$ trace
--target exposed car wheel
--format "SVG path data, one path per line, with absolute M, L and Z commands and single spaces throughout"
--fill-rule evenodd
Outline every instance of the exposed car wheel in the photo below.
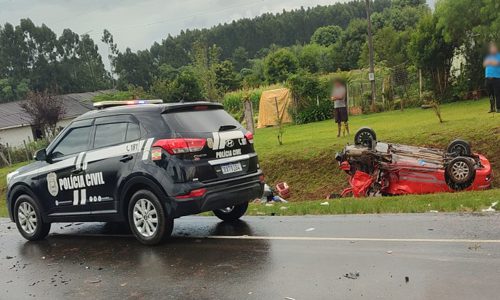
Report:
M 173 228 L 173 217 L 166 215 L 162 205 L 154 193 L 147 190 L 139 190 L 131 197 L 128 208 L 129 223 L 131 229 L 135 236 L 142 244 L 149 245 L 156 245 L 160 243 L 170 236 Z
M 445 172 L 445 178 L 448 185 L 451 189 L 458 190 L 462 190 L 467 188 L 474 182 L 476 172 L 475 168 L 474 163 L 470 158 L 464 157 L 455 157 L 447 166 Z
M 457 157 L 460 156 L 470 156 L 472 153 L 470 144 L 467 141 L 459 139 L 456 139 L 449 144 L 447 148 L 447 153 Z
M 230 222 L 235 221 L 239 219 L 246 213 L 248 206 L 248 202 L 246 202 L 241 204 L 221 209 L 213 210 L 213 213 L 221 220 Z
M 22 236 L 26 239 L 32 241 L 40 240 L 45 238 L 50 231 L 51 224 L 43 222 L 41 215 L 41 210 L 37 202 L 28 195 L 21 195 L 16 201 L 14 208 L 14 218 L 18 229 Z
M 367 127 L 363 127 L 357 131 L 354 137 L 354 141 L 355 145 L 360 145 L 370 147 L 372 146 L 373 142 L 377 140 L 376 133 L 371 128 Z

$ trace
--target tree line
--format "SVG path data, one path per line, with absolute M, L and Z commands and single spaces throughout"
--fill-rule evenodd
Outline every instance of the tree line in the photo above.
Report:
M 0 101 L 8 101 L 22 98 L 29 91 L 55 90 L 62 93 L 88 91 L 112 87 L 114 79 L 119 90 L 140 90 L 149 95 L 170 101 L 207 99 L 212 101 L 219 100 L 224 93 L 237 89 L 287 81 L 291 76 L 299 74 L 321 74 L 363 68 L 368 65 L 367 29 L 365 1 L 356 1 L 285 11 L 275 14 L 268 13 L 252 19 L 244 19 L 206 29 L 182 31 L 178 36 L 169 36 L 147 49 L 134 52 L 130 48 L 120 51 L 111 32 L 105 29 L 101 40 L 109 49 L 112 75 L 105 69 L 96 44 L 87 34 L 79 35 L 66 28 L 59 37 L 45 25 L 36 26 L 27 18 L 15 27 L 8 23 L 0 28 Z M 461 97 L 469 91 L 480 89 L 482 85 L 482 71 L 481 62 L 485 45 L 492 40 L 499 41 L 500 25 L 499 3 L 495 0 L 439 0 L 433 12 L 423 0 L 375 0 L 371 4 L 376 66 L 393 67 L 403 64 L 407 68 L 419 68 L 424 75 L 426 85 L 439 99 Z M 452 66 L 458 69 L 457 75 L 452 77 Z

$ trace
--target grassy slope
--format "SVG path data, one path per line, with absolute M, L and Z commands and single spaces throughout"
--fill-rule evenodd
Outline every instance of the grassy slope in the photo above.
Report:
M 391 197 L 384 197 L 360 199 L 354 198 L 334 199 L 330 200 L 308 201 L 284 203 L 276 203 L 271 206 L 267 206 L 262 204 L 251 204 L 246 215 L 311 215 L 334 214 L 360 214 L 383 213 L 417 213 L 437 211 L 440 212 L 479 212 L 483 209 L 488 207 L 500 198 L 500 189 L 493 190 L 442 194 L 422 195 L 414 195 Z M 320 204 L 328 201 L 329 205 L 322 205 Z M 497 204 L 494 208 L 498 210 L 500 206 Z
M 280 181 L 286 181 L 291 187 L 293 195 L 291 200 L 296 201 L 318 199 L 324 199 L 326 195 L 339 191 L 346 186 L 346 175 L 340 171 L 334 160 L 335 152 L 341 150 L 346 143 L 352 143 L 354 133 L 362 126 L 369 126 L 375 130 L 379 140 L 416 145 L 439 147 L 444 148 L 451 140 L 460 137 L 470 141 L 474 151 L 487 155 L 493 166 L 495 174 L 500 174 L 500 114 L 490 114 L 486 113 L 489 106 L 486 99 L 479 101 L 465 101 L 441 106 L 444 123 L 440 124 L 437 118 L 432 110 L 423 110 L 418 108 L 405 110 L 351 117 L 350 121 L 351 137 L 336 138 L 336 126 L 331 120 L 303 125 L 293 126 L 287 126 L 284 135 L 284 145 L 277 146 L 277 130 L 273 128 L 258 129 L 255 135 L 255 145 L 268 182 L 273 183 Z M 495 185 L 500 187 L 500 179 L 497 175 Z
M 27 163 L 21 163 L 13 165 L 12 167 L 0 168 L 0 217 L 2 217 L 7 216 L 6 201 L 6 178 L 7 174 L 26 164 Z

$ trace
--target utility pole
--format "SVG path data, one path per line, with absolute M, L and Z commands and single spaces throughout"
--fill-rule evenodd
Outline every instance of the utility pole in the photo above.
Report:
M 370 0 L 365 0 L 366 2 L 366 7 L 368 26 L 368 38 L 369 54 L 370 68 L 369 79 L 371 83 L 371 110 L 374 111 L 376 110 L 375 102 L 376 96 L 375 84 L 374 63 L 374 53 L 372 36 L 371 25 L 371 10 L 370 6 L 371 6 Z

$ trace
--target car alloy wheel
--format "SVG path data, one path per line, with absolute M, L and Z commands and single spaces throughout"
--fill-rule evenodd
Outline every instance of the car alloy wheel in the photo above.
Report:
M 28 234 L 31 235 L 36 231 L 38 223 L 37 218 L 36 212 L 34 208 L 30 203 L 26 202 L 22 202 L 19 206 L 18 210 L 17 215 L 19 222 L 20 225 L 23 231 Z
M 152 202 L 146 199 L 139 199 L 135 204 L 133 210 L 133 217 L 134 225 L 139 233 L 145 237 L 150 237 L 154 235 L 158 229 L 158 214 Z
M 451 173 L 454 179 L 458 181 L 462 181 L 467 177 L 469 176 L 470 169 L 466 163 L 462 161 L 458 161 L 452 165 Z

